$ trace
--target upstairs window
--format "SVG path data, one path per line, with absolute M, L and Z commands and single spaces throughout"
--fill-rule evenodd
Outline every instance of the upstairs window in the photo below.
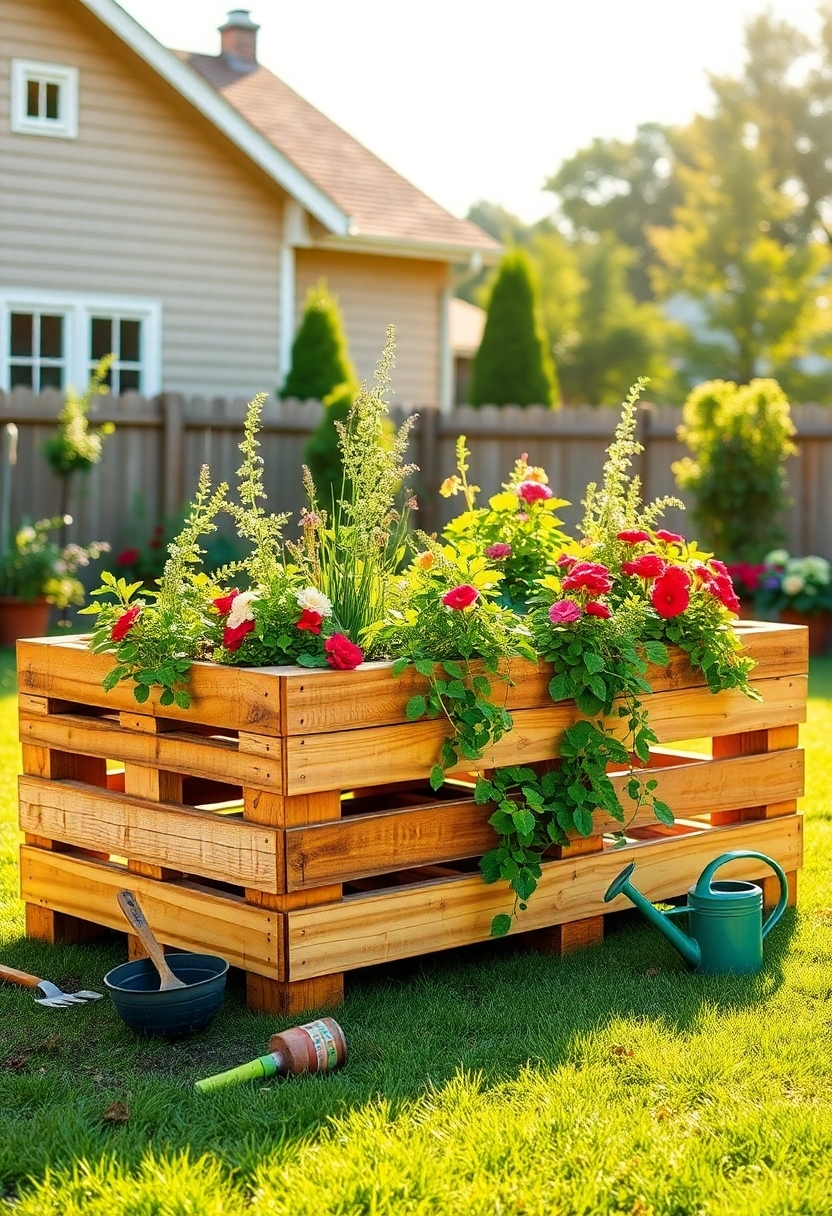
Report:
M 78 135 L 78 69 L 73 67 L 26 60 L 13 59 L 11 70 L 11 108 L 10 127 L 13 132 L 73 139 Z
M 9 388 L 21 385 L 31 387 L 36 392 L 49 387 L 61 389 L 65 386 L 65 316 L 56 312 L 24 311 L 11 311 L 9 318 Z

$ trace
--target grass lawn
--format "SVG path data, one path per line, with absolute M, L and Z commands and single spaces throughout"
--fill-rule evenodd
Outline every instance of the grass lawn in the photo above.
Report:
M 232 979 L 224 1010 L 205 1036 L 174 1046 L 132 1037 L 106 1001 L 64 1012 L 43 1011 L 22 989 L 0 987 L 0 1213 L 246 1216 L 430 1216 L 448 1213 L 607 1216 L 746 1216 L 832 1213 L 832 807 L 832 659 L 814 664 L 809 722 L 802 735 L 808 752 L 807 853 L 798 914 L 789 913 L 766 941 L 767 966 L 756 978 L 695 978 L 664 940 L 634 913 L 617 918 L 603 946 L 561 961 L 528 952 L 511 940 L 350 976 L 346 1003 L 339 1013 L 352 1053 L 340 1074 L 229 1089 L 208 1097 L 193 1093 L 193 1079 L 263 1053 L 271 1031 L 288 1023 L 246 1012 L 242 982 Z M 17 892 L 15 775 L 18 762 L 12 673 L 4 667 L 0 694 L 0 959 L 57 980 L 100 989 L 103 972 L 124 958 L 123 938 L 92 946 L 48 947 L 25 941 Z M 130 1108 L 127 1122 L 111 1122 L 106 1112 L 117 1101 Z

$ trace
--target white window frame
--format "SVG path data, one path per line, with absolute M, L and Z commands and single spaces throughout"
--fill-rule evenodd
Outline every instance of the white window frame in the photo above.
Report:
M 35 310 L 39 312 L 64 315 L 65 321 L 64 335 L 65 349 L 66 383 L 81 391 L 88 382 L 92 361 L 90 357 L 90 328 L 93 316 L 112 316 L 122 319 L 134 319 L 142 322 L 142 355 L 139 393 L 150 398 L 162 391 L 162 302 L 145 298 L 94 293 L 54 292 L 0 287 L 0 389 L 9 392 L 10 373 L 10 313 Z
M 11 89 L 10 130 L 15 133 L 70 139 L 78 138 L 78 91 L 79 75 L 77 67 L 20 59 L 11 59 Z M 59 89 L 59 118 L 53 119 L 42 116 L 34 117 L 27 114 L 27 101 L 28 83 L 33 80 L 45 84 L 56 84 Z

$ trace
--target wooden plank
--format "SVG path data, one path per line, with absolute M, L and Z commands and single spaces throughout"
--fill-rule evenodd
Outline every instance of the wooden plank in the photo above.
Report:
M 196 661 L 190 669 L 189 685 L 192 701 L 190 710 L 158 705 L 159 689 L 154 690 L 141 708 L 144 714 L 235 729 L 247 729 L 271 735 L 280 735 L 279 675 L 282 668 L 236 668 Z M 21 693 L 50 697 L 122 711 L 135 712 L 138 707 L 132 692 L 132 685 L 121 683 L 108 693 L 101 688 L 101 681 L 113 665 L 113 656 L 92 654 L 80 637 L 61 639 L 40 639 L 21 643 L 18 648 L 18 688 Z
M 410 668 L 400 679 L 393 679 L 389 662 L 373 662 L 349 673 L 296 667 L 230 668 L 208 663 L 193 663 L 189 685 L 193 701 L 190 711 L 158 706 L 158 692 L 141 708 L 142 714 L 248 730 L 261 735 L 306 735 L 404 722 L 406 701 L 417 692 L 424 691 L 425 681 Z M 109 694 L 102 691 L 100 681 L 113 664 L 112 656 L 92 654 L 81 637 L 22 642 L 19 661 L 19 688 L 22 693 L 137 713 L 130 686 L 121 684 Z M 775 624 L 737 623 L 748 654 L 757 661 L 754 682 L 808 670 L 806 632 L 799 627 Z M 507 688 L 495 679 L 493 696 L 514 711 L 547 705 L 551 671 L 546 664 L 514 659 L 505 664 L 513 684 Z M 682 651 L 672 650 L 669 668 L 651 668 L 649 675 L 656 693 L 679 688 L 705 687 L 703 674 L 692 669 Z M 472 663 L 472 671 L 482 670 L 482 663 Z
M 279 792 L 282 785 L 279 743 L 270 753 L 262 752 L 257 757 L 251 751 L 244 755 L 236 740 L 191 734 L 181 731 L 154 734 L 126 729 L 111 718 L 88 718 L 72 713 L 48 717 L 23 715 L 20 722 L 20 736 L 23 743 L 63 749 L 77 753 L 142 764 L 188 775 L 196 774 L 230 783 Z
M 285 788 L 288 795 L 330 789 L 335 771 L 342 789 L 388 781 L 424 779 L 439 758 L 447 724 L 437 720 L 285 739 Z M 805 720 L 807 677 L 798 675 L 777 677 L 757 683 L 764 701 L 754 701 L 735 689 L 713 694 L 705 688 L 683 689 L 654 694 L 647 702 L 651 725 L 660 743 L 708 735 L 713 736 L 764 727 L 779 727 Z M 534 762 L 557 757 L 561 734 L 580 717 L 573 702 L 561 702 L 543 709 L 519 710 L 514 716 L 514 729 L 495 745 L 480 762 L 482 768 Z M 624 720 L 611 720 L 622 738 L 627 733 Z M 253 746 L 248 737 L 240 737 L 241 751 Z
M 331 972 L 335 968 L 346 970 L 488 940 L 493 915 L 512 912 L 513 894 L 503 882 L 486 887 L 479 874 L 439 880 L 379 893 L 348 896 L 340 904 L 299 910 L 288 913 L 289 976 L 294 980 Z M 800 815 L 780 819 L 715 828 L 684 836 L 608 850 L 601 854 L 545 863 L 539 886 L 513 932 L 538 929 L 632 907 L 622 896 L 605 906 L 602 896 L 615 876 L 631 861 L 638 862 L 633 881 L 650 901 L 680 896 L 691 886 L 709 859 L 733 848 L 755 849 L 774 857 L 788 872 L 798 868 L 802 860 L 802 821 Z M 725 867 L 724 876 L 755 880 L 769 875 L 764 862 L 743 858 Z
M 20 778 L 20 820 L 22 829 L 75 846 L 87 848 L 149 864 L 170 867 L 199 876 L 273 892 L 278 890 L 276 830 L 198 809 L 140 798 L 107 790 L 96 790 L 75 781 L 49 781 L 25 776 Z
M 471 797 L 445 802 L 435 802 L 345 817 L 337 821 L 288 828 L 285 834 L 287 884 L 290 891 L 391 872 L 409 866 L 420 866 L 479 856 L 494 846 L 496 837 L 488 822 L 493 806 L 478 806 Z M 803 794 L 804 758 L 800 750 L 714 761 L 704 759 L 649 771 L 659 783 L 655 794 L 669 805 L 678 818 L 695 818 L 745 805 L 749 788 L 764 788 L 772 802 L 797 798 Z M 608 815 L 596 812 L 593 825 L 598 835 L 620 830 L 622 825 Z M 625 808 L 631 804 L 625 793 L 629 774 L 610 775 Z M 628 827 L 656 822 L 651 811 L 644 809 L 626 823 Z
M 215 953 L 227 959 L 233 966 L 268 977 L 282 972 L 283 928 L 280 913 L 247 904 L 243 898 L 228 894 L 219 895 L 187 882 L 163 883 L 131 874 L 128 881 L 138 896 L 148 920 L 162 943 L 191 951 Z M 126 930 L 126 923 L 117 902 L 117 893 L 128 884 L 127 869 L 109 863 L 89 861 L 66 854 L 49 854 L 25 845 L 21 847 L 21 891 L 26 902 L 56 913 L 74 915 L 117 930 Z
M 425 692 L 428 682 L 410 667 L 400 678 L 393 678 L 389 662 L 366 663 L 356 672 L 335 672 L 328 669 L 285 668 L 281 676 L 284 734 L 294 736 L 401 723 L 405 721 L 405 705 L 413 695 Z M 767 623 L 763 626 L 740 622 L 745 648 L 757 664 L 752 677 L 753 683 L 781 675 L 804 674 L 808 671 L 808 644 L 806 635 L 798 628 Z M 492 677 L 492 700 L 505 704 L 512 711 L 549 705 L 548 685 L 553 673 L 550 665 L 516 658 L 500 666 L 511 682 L 508 687 L 497 677 Z M 702 672 L 691 667 L 686 653 L 672 646 L 667 668 L 650 667 L 647 673 L 655 694 L 681 688 L 704 688 L 707 684 Z M 471 662 L 471 672 L 485 672 L 482 662 Z

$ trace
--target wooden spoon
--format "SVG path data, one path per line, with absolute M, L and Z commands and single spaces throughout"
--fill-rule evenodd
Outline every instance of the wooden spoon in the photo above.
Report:
M 122 911 L 147 951 L 160 976 L 160 992 L 187 987 L 186 983 L 176 977 L 167 963 L 163 950 L 154 935 L 142 911 L 135 894 L 128 890 L 121 890 L 117 898 Z

